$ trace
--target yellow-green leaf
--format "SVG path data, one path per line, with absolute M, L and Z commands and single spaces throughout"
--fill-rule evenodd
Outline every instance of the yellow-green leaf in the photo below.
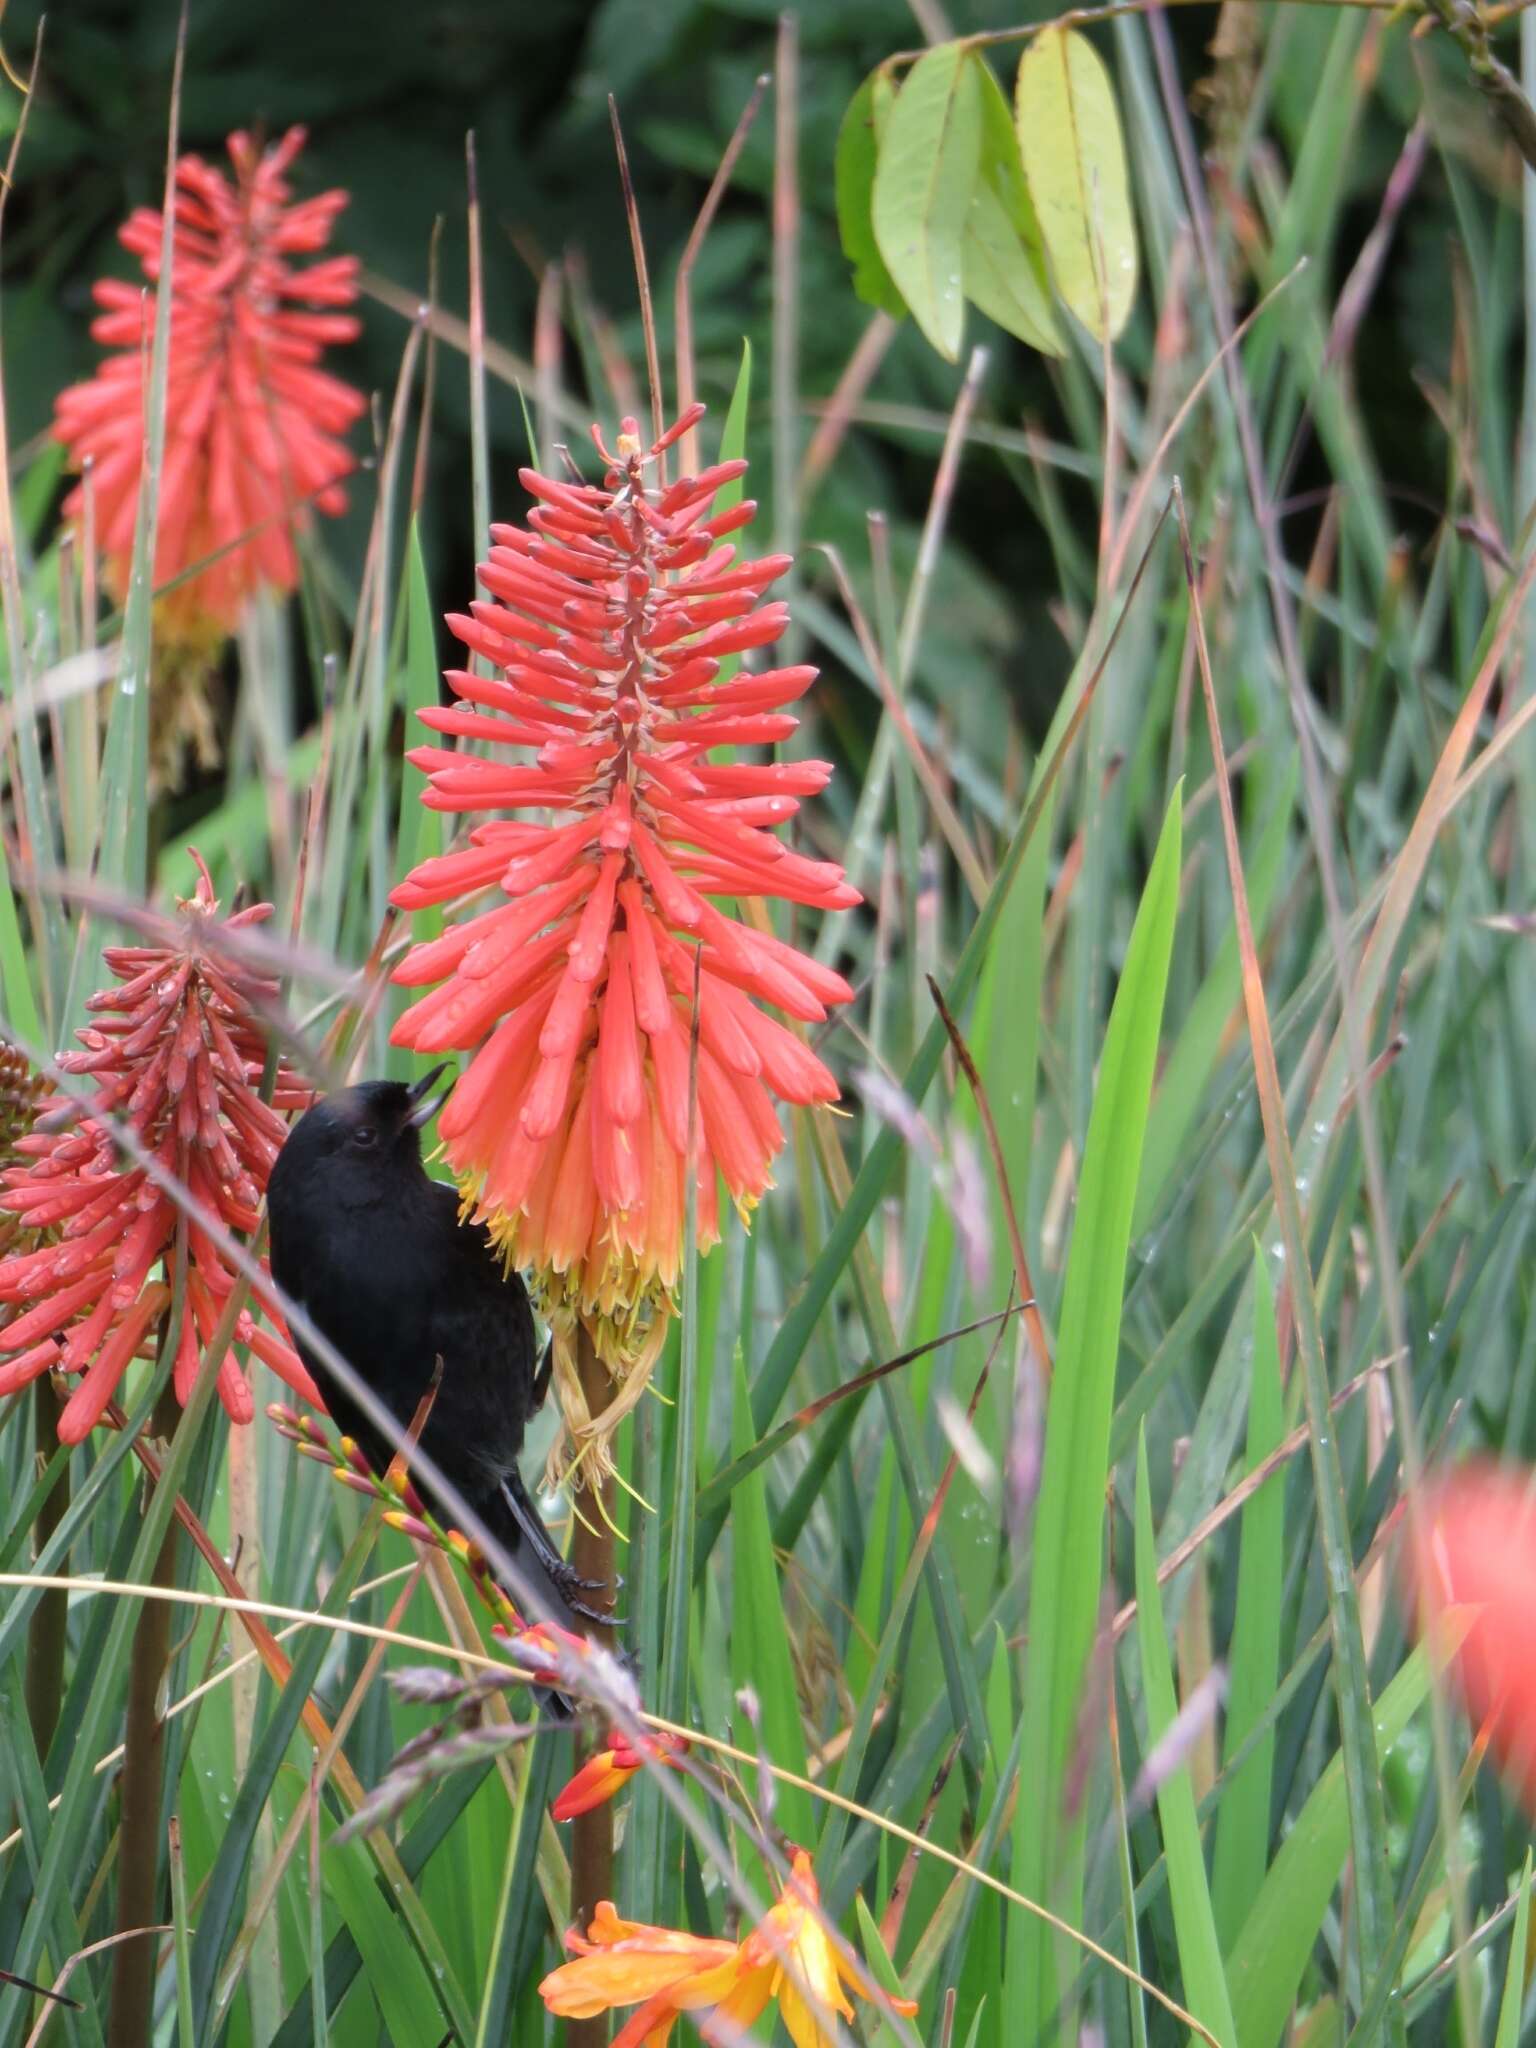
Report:
M 894 85 L 886 71 L 878 69 L 864 81 L 847 108 L 839 130 L 835 156 L 835 199 L 841 247 L 852 268 L 854 292 L 864 301 L 897 317 L 906 314 L 906 303 L 886 267 L 876 241 L 872 217 L 872 200 L 880 144 L 896 97 Z
M 978 309 L 1027 344 L 1045 353 L 1061 355 L 1065 348 L 1052 308 L 1043 240 L 1023 172 L 1018 142 L 1006 100 L 989 67 L 977 62 L 982 131 L 979 169 L 961 249 L 964 294 Z
M 1025 176 L 1060 296 L 1072 312 L 1099 339 L 1116 336 L 1125 324 L 1135 297 L 1137 265 L 1135 235 L 1122 134 L 1111 81 L 1092 45 L 1077 32 L 1048 29 L 1035 38 L 1020 61 L 1015 94 L 1015 122 Z
M 872 220 L 876 244 L 890 275 L 928 340 L 949 361 L 958 357 L 963 324 L 962 243 L 979 164 L 981 128 L 979 66 L 957 43 L 932 48 L 914 65 L 900 89 L 880 142 L 872 196 Z

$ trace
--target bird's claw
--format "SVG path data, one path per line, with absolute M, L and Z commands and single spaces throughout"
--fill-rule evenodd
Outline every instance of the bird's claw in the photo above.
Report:
M 609 1610 L 597 1608 L 582 1597 L 585 1593 L 602 1592 L 607 1588 L 607 1581 L 581 1576 L 573 1565 L 561 1559 L 551 1573 L 558 1591 L 574 1615 L 603 1626 L 614 1626 L 621 1619 Z

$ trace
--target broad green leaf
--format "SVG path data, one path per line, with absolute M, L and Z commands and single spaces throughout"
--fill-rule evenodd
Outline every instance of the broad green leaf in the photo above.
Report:
M 353 1838 L 339 1848 L 327 1838 L 323 1853 L 324 1881 L 358 1947 L 366 1979 L 392 2040 L 429 2042 L 442 2038 L 443 2018 L 429 1973 L 409 1941 L 403 1937 L 399 1920 L 381 1889 L 364 1841 Z
M 1274 2048 L 1281 2039 L 1307 1964 L 1349 1852 L 1349 1819 L 1342 1759 L 1336 1751 L 1296 1818 L 1285 1831 L 1253 1907 L 1228 1958 L 1227 1974 L 1238 2041 L 1245 2048 Z M 1376 1698 L 1373 1717 L 1378 1759 L 1385 1758 L 1426 1696 L 1431 1672 L 1422 1646 L 1411 1653 L 1398 1673 Z
M 1230 1656 L 1230 1681 L 1223 1744 L 1223 1763 L 1229 1767 L 1269 1705 L 1278 1683 L 1284 1562 L 1284 1475 L 1277 1471 L 1245 1505 L 1242 1513 L 1237 1597 Z M 1223 1950 L 1229 1953 L 1260 1888 L 1267 1860 L 1275 1732 L 1272 1723 L 1223 1787 L 1218 1811 L 1211 1880 Z M 1261 1249 L 1254 1245 L 1254 1331 L 1246 1467 L 1251 1473 L 1279 1444 L 1284 1430 L 1283 1396 L 1272 1287 Z
M 1044 245 L 1024 174 L 1017 137 L 1005 97 L 988 65 L 976 62 L 981 114 L 981 157 L 962 244 L 962 273 L 965 296 L 998 325 L 1043 353 L 1061 355 L 1065 348 L 1052 308 Z
M 899 318 L 906 313 L 906 303 L 886 267 L 877 244 L 872 216 L 872 200 L 880 142 L 895 100 L 895 86 L 883 66 L 866 78 L 849 104 L 839 130 L 835 159 L 835 193 L 840 242 L 852 269 L 852 283 L 858 298 Z
M 879 254 L 926 337 L 946 360 L 958 358 L 963 325 L 962 242 L 979 163 L 981 132 L 979 68 L 958 43 L 933 48 L 916 62 L 900 89 L 881 140 L 873 187 L 872 222 Z
M 1182 1760 L 1163 1772 L 1156 1789 L 1185 2002 L 1222 2042 L 1237 2042 L 1222 1963 L 1188 1763 Z M 1138 1448 L 1135 1501 L 1135 1573 L 1138 1631 L 1147 1719 L 1147 1755 L 1169 1735 L 1178 1711 L 1158 1579 L 1158 1563 L 1152 1515 L 1144 1426 Z
M 1015 121 L 1025 175 L 1060 295 L 1073 314 L 1100 340 L 1119 334 L 1134 303 L 1137 269 L 1135 232 L 1120 123 L 1109 74 L 1089 41 L 1075 31 L 1050 28 L 1038 35 L 1025 51 L 1018 70 L 1015 95 Z
M 1022 1774 L 1030 1796 L 1020 1801 L 1014 1828 L 1012 1882 L 1030 1898 L 1045 1900 L 1078 1925 L 1083 1885 L 1083 1820 L 1063 1816 L 1063 1779 L 1078 1726 L 1083 1682 L 1099 1617 L 1102 1588 L 1106 1473 L 1130 1228 L 1158 1044 L 1178 898 L 1182 786 L 1170 805 L 1131 936 L 1105 1036 L 1086 1142 L 1049 1400 L 1032 1561 Z M 1043 2037 L 1058 2000 L 1054 1944 L 1039 1922 L 1016 1907 L 1010 1913 L 1004 2037 L 1023 2042 Z
M 1532 1858 L 1528 1849 L 1522 1874 L 1494 2048 L 1518 2048 L 1521 2014 L 1524 2001 Z

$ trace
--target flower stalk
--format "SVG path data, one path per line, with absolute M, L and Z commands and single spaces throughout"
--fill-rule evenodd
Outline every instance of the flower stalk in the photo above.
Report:
M 116 1930 L 106 2048 L 139 2048 L 151 2038 L 157 1943 L 133 1932 L 161 1922 L 160 1822 L 163 1790 L 164 1727 L 159 1708 L 160 1690 L 170 1652 L 173 1607 L 169 1601 L 150 1597 L 142 1602 L 131 1645 L 122 1770 L 116 1905 Z M 173 1515 L 167 1522 L 150 1577 L 150 1585 L 161 1590 L 175 1586 L 177 1553 L 177 1522 Z M 180 1420 L 180 1405 L 168 1384 L 157 1405 L 150 1432 L 169 1439 Z
M 613 1891 L 614 1859 L 613 1805 L 606 1799 L 581 1809 L 573 1818 L 571 1853 L 571 1896 L 573 1913 L 584 1923 Z M 604 1471 L 585 1495 L 586 1511 L 577 1515 L 572 1545 L 573 1564 L 580 1577 L 598 1586 L 614 1586 L 617 1573 L 616 1542 L 613 1519 L 613 1478 Z M 608 1396 L 609 1378 L 586 1322 L 579 1322 L 576 1329 L 578 1374 L 582 1399 L 589 1413 L 600 1413 Z M 607 2030 L 603 2020 L 572 2018 L 568 2030 L 569 2048 L 602 2048 Z M 603 1749 L 603 1738 L 594 1730 L 577 1736 L 577 1777 Z M 590 1631 L 611 1647 L 609 1630 Z
M 61 1586 L 41 1592 L 29 1620 L 25 1672 L 25 1690 L 28 1718 L 39 1763 L 47 1761 L 62 1704 L 68 1623 L 68 1592 Z M 62 1406 L 49 1375 L 35 1382 L 33 1401 L 36 1460 L 41 1473 L 59 1449 L 58 1421 Z M 70 1502 L 69 1466 L 66 1459 L 42 1501 L 33 1524 L 33 1557 L 41 1554 L 62 1521 Z M 59 1576 L 68 1576 L 68 1557 L 58 1565 Z

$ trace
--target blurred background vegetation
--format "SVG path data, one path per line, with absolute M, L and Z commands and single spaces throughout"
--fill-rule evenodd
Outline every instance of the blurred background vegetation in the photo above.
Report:
M 183 145 L 217 156 L 231 127 L 308 125 L 301 190 L 341 185 L 352 197 L 335 237 L 387 291 L 423 296 L 434 229 L 441 222 L 439 304 L 462 318 L 466 305 L 465 134 L 475 132 L 484 209 L 487 335 L 527 360 L 544 268 L 561 265 L 560 385 L 582 414 L 613 409 L 591 357 L 594 312 L 638 377 L 644 353 L 606 101 L 612 91 L 626 127 L 668 363 L 673 274 L 712 174 L 757 76 L 774 68 L 779 11 L 771 0 L 382 0 L 317 7 L 308 0 L 200 0 L 192 11 L 182 123 Z M 41 88 L 5 250 L 7 390 L 15 441 L 44 432 L 56 389 L 93 368 L 89 290 L 94 277 L 130 270 L 115 231 L 132 205 L 158 205 L 177 9 L 172 0 L 75 0 L 49 17 Z M 1323 176 L 1336 182 L 1330 248 L 1308 252 L 1344 277 L 1376 220 L 1383 185 L 1426 91 L 1450 159 L 1425 163 L 1386 278 L 1368 308 L 1356 359 L 1369 365 L 1358 417 L 1382 455 L 1396 524 L 1419 540 L 1432 533 L 1444 484 L 1445 447 L 1416 381 L 1447 379 L 1463 237 L 1493 234 L 1502 261 L 1518 255 L 1514 210 L 1479 219 L 1487 192 L 1518 196 L 1505 158 L 1455 56 L 1371 25 L 1359 61 L 1380 73 Z M 1088 369 L 1046 362 L 973 313 L 968 336 L 990 350 L 978 419 L 1014 436 L 1011 449 L 972 445 L 932 596 L 918 687 L 975 737 L 997 686 L 1035 737 L 1044 731 L 1073 657 L 1052 613 L 1061 571 L 1039 516 L 1042 488 L 1081 549 L 1075 568 L 1090 590 L 1098 495 L 1079 429 L 1094 406 Z M 960 34 L 1019 25 L 1052 10 L 1009 0 L 841 0 L 799 11 L 800 305 L 797 346 L 801 449 L 871 318 L 853 295 L 836 235 L 832 170 L 838 123 L 862 76 L 893 50 L 923 46 L 923 27 Z M 1239 229 L 1253 181 L 1275 176 L 1274 150 L 1299 151 L 1334 25 L 1332 8 L 1267 8 L 1262 39 L 1236 0 L 1236 56 L 1219 63 L 1208 53 L 1217 9 L 1176 9 L 1172 17 L 1185 85 L 1207 117 L 1199 126 Z M 911 561 L 943 428 L 961 379 L 904 321 L 870 391 L 885 420 L 861 420 L 799 511 L 805 538 L 839 546 L 861 583 L 867 508 L 886 508 L 898 568 Z M 762 106 L 694 276 L 700 391 L 720 416 L 746 337 L 755 349 L 753 487 L 775 527 L 768 448 L 774 108 Z M 423 536 L 434 590 L 467 592 L 476 551 L 470 497 L 468 384 L 462 355 L 447 352 L 438 378 Z M 489 416 L 495 517 L 515 517 L 528 434 L 517 391 L 492 379 Z M 406 319 L 376 299 L 364 304 L 365 336 L 336 367 L 388 404 Z M 1328 469 L 1305 443 L 1290 478 L 1289 552 L 1305 561 Z M 1137 317 L 1119 349 L 1132 376 L 1147 375 L 1166 251 L 1153 235 Z M 856 759 L 873 721 L 873 700 L 832 681 L 824 697 Z M 360 488 L 345 527 L 325 529 L 354 583 L 371 508 Z M 13 61 L 24 65 L 41 0 L 12 0 L 3 34 Z M 1123 100 L 1139 202 L 1153 143 Z M 1026 425 L 1054 445 L 1034 474 L 1017 438 Z M 1487 338 L 1498 361 L 1518 348 L 1512 326 Z M 924 415 L 920 426 L 890 424 L 890 407 Z M 576 418 L 561 438 L 585 440 Z

